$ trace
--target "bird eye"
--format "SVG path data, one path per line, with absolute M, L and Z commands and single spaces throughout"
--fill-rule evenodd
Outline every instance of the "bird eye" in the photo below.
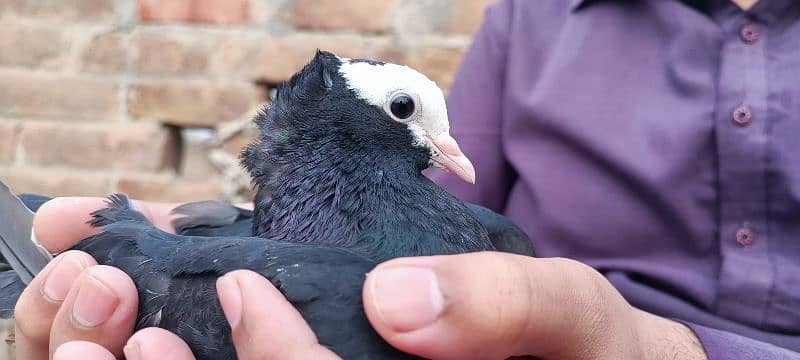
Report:
M 389 103 L 389 109 L 392 115 L 399 120 L 403 120 L 407 119 L 413 115 L 416 109 L 416 106 L 413 98 L 407 94 L 403 93 L 399 93 L 394 95 L 391 99 Z

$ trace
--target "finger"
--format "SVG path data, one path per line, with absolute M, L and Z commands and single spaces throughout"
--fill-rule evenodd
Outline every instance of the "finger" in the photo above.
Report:
M 162 230 L 167 232 L 174 233 L 175 229 L 172 225 L 172 221 L 175 216 L 171 211 L 181 203 L 171 203 L 149 202 L 136 200 L 132 200 L 135 208 L 145 215 L 145 216 L 153 225 Z
M 106 206 L 104 198 L 62 197 L 52 199 L 41 206 L 35 215 L 33 223 L 35 236 L 40 243 L 51 252 L 59 252 L 69 248 L 79 241 L 98 232 L 99 231 L 88 224 L 91 219 L 91 213 Z
M 114 355 L 100 345 L 91 342 L 81 341 L 71 341 L 58 347 L 53 356 L 53 360 L 72 360 L 76 359 L 89 360 L 115 360 Z
M 158 328 L 146 328 L 135 333 L 128 341 L 124 348 L 125 358 L 134 360 L 160 360 L 164 359 L 177 360 L 193 360 L 194 357 L 188 345 L 176 335 L 164 329 Z
M 68 251 L 58 256 L 45 267 L 31 282 L 23 291 L 15 307 L 14 317 L 15 321 L 15 340 L 18 359 L 47 359 L 49 351 L 48 346 L 53 319 L 73 284 L 84 269 L 96 264 L 95 260 L 87 254 L 79 251 Z
M 116 356 L 120 356 L 124 345 L 133 332 L 138 308 L 138 295 L 133 281 L 122 271 L 113 267 L 100 265 L 87 268 L 76 281 L 56 315 L 52 328 L 50 339 L 50 347 L 52 351 L 62 344 L 75 340 L 82 340 L 94 342 L 106 348 Z
M 606 305 L 605 301 L 625 302 L 609 285 L 607 290 L 600 274 L 588 267 L 574 261 L 559 259 L 535 259 L 516 255 L 485 252 L 460 255 L 397 259 L 380 265 L 368 275 L 364 288 L 365 311 L 370 321 L 380 335 L 397 348 L 427 358 L 445 359 L 498 358 L 520 355 L 535 355 L 547 358 L 556 354 L 559 359 L 572 347 L 576 352 L 585 347 L 575 345 L 596 340 L 587 336 L 595 330 L 614 331 L 610 328 L 602 329 Z M 586 354 L 570 354 L 581 357 Z
M 81 240 L 97 233 L 100 230 L 88 224 L 92 218 L 91 213 L 107 206 L 106 199 L 97 197 L 61 197 L 52 199 L 41 206 L 34 218 L 34 231 L 39 242 L 51 252 L 59 252 L 71 247 Z M 140 211 L 155 225 L 163 230 L 173 232 L 175 231 L 171 224 L 172 216 L 171 211 L 178 204 L 170 203 L 155 203 L 134 201 L 134 206 Z
M 217 289 L 223 310 L 232 330 L 233 339 L 239 359 L 245 360 L 262 359 L 339 359 L 331 351 L 319 344 L 315 335 L 300 314 L 270 282 L 255 272 L 243 270 L 238 270 L 227 274 L 217 280 Z

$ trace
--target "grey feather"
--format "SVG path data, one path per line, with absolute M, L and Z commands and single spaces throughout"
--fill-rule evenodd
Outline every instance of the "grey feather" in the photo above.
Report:
M 188 228 L 192 228 L 200 225 L 212 227 L 229 225 L 235 222 L 239 214 L 235 207 L 229 204 L 219 201 L 209 200 L 183 204 L 173 209 L 172 214 L 182 215 L 171 222 L 179 233 Z
M 51 260 L 52 256 L 37 243 L 32 235 L 33 214 L 18 197 L 14 195 L 8 187 L 0 181 L 0 253 L 8 264 L 15 269 L 19 277 L 25 284 L 29 283 L 38 272 Z

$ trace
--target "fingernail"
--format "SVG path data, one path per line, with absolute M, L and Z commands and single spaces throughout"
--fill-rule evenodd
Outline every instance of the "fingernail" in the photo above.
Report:
M 389 267 L 375 270 L 368 275 L 369 287 L 374 307 L 384 324 L 396 331 L 406 332 L 422 328 L 431 324 L 437 319 L 443 310 L 444 300 L 435 274 L 431 269 L 415 267 Z
M 86 272 L 80 284 L 73 308 L 73 319 L 80 325 L 86 327 L 95 327 L 107 321 L 113 314 L 120 302 L 119 297 L 107 286 L 95 276 L 92 273 L 94 269 L 90 268 Z
M 240 289 L 237 281 L 229 276 L 225 275 L 217 279 L 217 290 L 219 298 L 224 314 L 232 329 L 235 329 L 239 324 L 241 320 L 242 308 L 241 290 Z
M 60 257 L 49 272 L 41 289 L 43 296 L 49 300 L 55 302 L 62 302 L 66 297 L 75 280 L 79 277 L 80 273 L 88 266 L 82 260 L 79 255 L 71 254 L 66 254 Z
M 142 357 L 140 356 L 141 352 L 140 345 L 135 341 L 131 341 L 123 347 L 123 351 L 126 360 L 138 360 Z

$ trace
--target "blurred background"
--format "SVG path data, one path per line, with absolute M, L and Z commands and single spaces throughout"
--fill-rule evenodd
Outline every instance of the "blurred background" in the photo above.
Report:
M 302 67 L 319 47 L 343 56 L 373 58 L 415 67 L 437 82 L 446 91 L 486 7 L 493 0 L 0 0 L 0 178 L 16 191 L 55 195 L 103 195 L 120 191 L 140 199 L 183 201 L 203 199 L 244 200 L 250 196 L 249 178 L 239 169 L 237 155 L 253 134 L 250 118 L 258 107 L 269 100 L 272 89 Z

